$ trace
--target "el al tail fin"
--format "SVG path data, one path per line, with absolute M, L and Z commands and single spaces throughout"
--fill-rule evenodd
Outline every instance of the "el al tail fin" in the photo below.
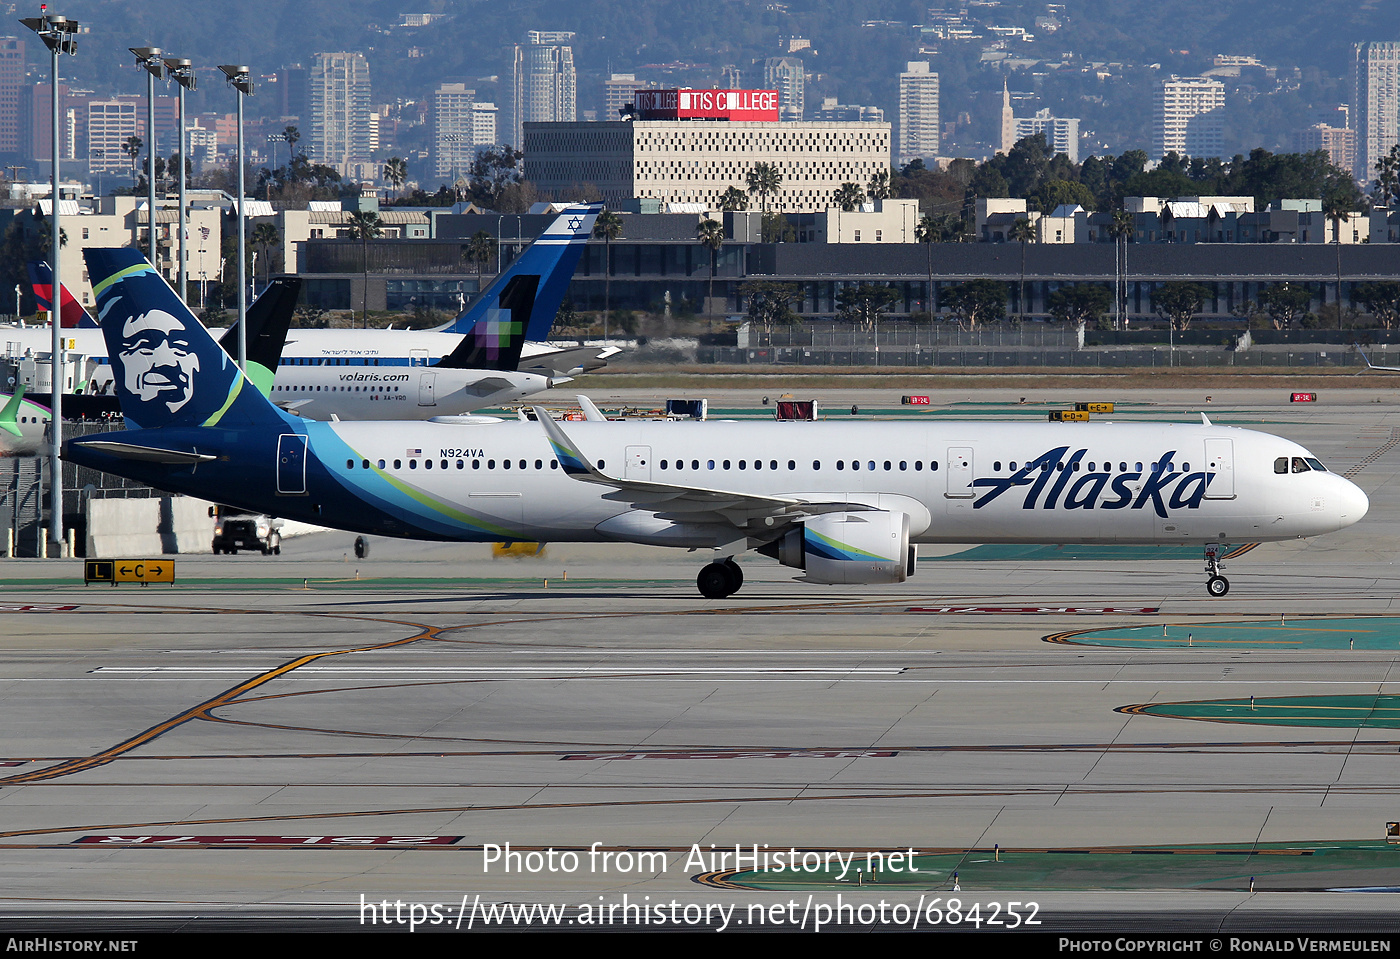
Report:
M 290 421 L 259 392 L 138 250 L 131 248 L 83 250 L 114 377 L 114 388 L 129 428 L 210 427 L 235 428 L 282 425 Z
M 453 352 L 435 365 L 442 368 L 516 371 L 525 343 L 526 320 L 535 301 L 540 277 L 530 274 L 519 274 L 510 279 L 499 297 L 499 307 L 488 310 L 464 337 Z
M 441 331 L 465 334 L 486 316 L 487 311 L 501 306 L 500 299 L 508 284 L 517 276 L 534 275 L 540 281 L 524 329 L 526 341 L 542 342 L 547 338 L 603 205 L 594 204 L 572 207 L 559 214 L 546 230 L 496 279 L 471 307 Z
M 52 311 L 52 269 L 45 261 L 29 261 L 26 265 L 32 288 L 40 309 Z M 82 328 L 96 328 L 98 324 L 77 301 L 66 287 L 61 284 L 60 311 L 61 328 L 67 329 Z
M 248 332 L 246 340 L 247 362 L 247 375 L 264 396 L 269 396 L 275 375 L 280 362 L 301 288 L 301 279 L 293 275 L 275 278 L 247 309 Z M 236 357 L 238 352 L 238 324 L 236 321 L 222 336 L 219 343 L 230 356 Z

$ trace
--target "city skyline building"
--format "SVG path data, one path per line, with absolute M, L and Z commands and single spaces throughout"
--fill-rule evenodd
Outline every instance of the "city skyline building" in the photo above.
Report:
M 904 72 L 899 75 L 899 136 L 896 162 L 902 166 L 917 158 L 927 161 L 937 156 L 941 146 L 939 74 L 931 71 L 929 61 L 908 61 Z
M 527 122 L 571 122 L 577 120 L 577 76 L 571 43 L 575 33 L 568 31 L 528 31 L 526 43 L 515 45 L 512 90 L 511 145 L 517 148 L 523 141 L 523 124 Z
M 1043 109 L 1036 112 L 1034 117 L 1014 119 L 1015 130 L 1013 142 L 1040 133 L 1044 134 L 1052 154 L 1065 154 L 1071 162 L 1079 163 L 1079 118 L 1064 118 L 1052 116 L 1050 109 Z
M 1400 42 L 1368 42 L 1354 45 L 1353 83 L 1354 95 L 1352 103 L 1357 141 L 1353 173 L 1364 186 L 1374 178 L 1376 162 L 1400 140 Z
M 805 114 L 805 68 L 801 59 L 794 57 L 769 57 L 764 62 L 764 87 L 779 90 L 779 111 L 781 120 L 792 122 L 804 120 Z
M 645 198 L 667 204 L 702 205 L 705 210 L 718 210 L 721 196 L 731 187 L 746 191 L 748 174 L 760 163 L 774 167 L 781 181 L 780 189 L 768 198 L 769 209 L 784 212 L 820 212 L 838 205 L 833 197 L 844 183 L 867 184 L 873 175 L 890 169 L 891 132 L 889 123 L 729 121 L 678 119 L 583 123 L 531 123 L 524 129 L 525 177 L 549 195 L 566 196 L 588 183 L 597 187 L 606 202 Z M 759 209 L 760 197 L 750 196 L 750 209 Z
M 343 174 L 348 173 L 352 165 L 368 162 L 372 158 L 374 133 L 372 126 L 370 103 L 371 95 L 369 63 L 362 53 L 338 52 L 314 54 L 308 77 L 308 97 L 311 129 L 302 131 L 308 155 L 312 161 L 333 167 Z
M 1225 100 L 1224 83 L 1207 77 L 1179 77 L 1174 75 L 1157 83 L 1153 97 L 1153 124 L 1151 158 L 1158 159 L 1170 152 L 1192 157 L 1220 157 L 1224 151 L 1223 109 Z

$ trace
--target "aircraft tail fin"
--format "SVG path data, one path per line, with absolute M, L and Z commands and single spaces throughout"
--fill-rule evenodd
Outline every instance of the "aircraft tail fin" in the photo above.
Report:
M 248 330 L 247 339 L 247 375 L 264 396 L 269 396 L 299 296 L 302 280 L 295 275 L 275 278 L 247 309 Z M 238 325 L 236 321 L 218 341 L 229 356 L 236 357 L 238 352 Z
M 18 412 L 21 406 L 25 390 L 24 384 L 18 384 L 14 393 L 0 410 L 0 430 L 11 434 L 17 437 L 22 437 L 23 433 L 19 427 L 17 420 Z
M 287 423 L 287 418 L 260 393 L 137 249 L 89 249 L 83 251 L 97 302 L 99 319 L 113 369 L 114 389 L 129 428 L 276 425 Z
M 518 274 L 509 281 L 499 295 L 499 307 L 491 309 L 465 334 L 456 349 L 436 365 L 443 368 L 513 371 L 518 367 L 526 338 L 525 329 L 541 278 L 533 274 Z
M 77 301 L 66 287 L 61 284 L 60 313 L 61 328 L 67 329 L 82 328 L 96 328 L 98 324 Z M 43 261 L 29 261 L 26 265 L 33 291 L 41 309 L 52 310 L 52 270 L 48 263 Z
M 484 318 L 489 310 L 500 308 L 500 299 L 511 280 L 520 275 L 533 274 L 539 278 L 538 289 L 524 329 L 525 340 L 538 342 L 546 340 L 601 209 L 601 203 L 571 207 L 562 212 L 550 225 L 488 288 L 471 307 L 456 318 L 443 332 L 466 334 Z

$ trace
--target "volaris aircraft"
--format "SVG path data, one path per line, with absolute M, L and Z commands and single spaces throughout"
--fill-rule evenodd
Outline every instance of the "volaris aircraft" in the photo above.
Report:
M 236 507 L 363 533 L 433 540 L 484 541 L 618 541 L 714 551 L 696 582 L 706 597 L 727 597 L 743 584 L 735 556 L 752 549 L 802 571 L 808 583 L 900 583 L 914 571 L 918 543 L 1050 543 L 1196 544 L 1205 552 L 1212 596 L 1228 591 L 1218 560 L 1229 544 L 1302 538 L 1339 530 L 1361 520 L 1369 506 L 1365 493 L 1296 443 L 1264 433 L 1200 423 L 1169 424 L 926 422 L 606 422 L 590 408 L 590 421 L 561 426 L 537 409 L 538 422 L 309 422 L 290 416 L 257 393 L 136 250 L 86 251 L 128 430 L 70 440 L 63 455 L 74 462 Z M 172 354 L 165 347 L 177 329 L 184 345 Z

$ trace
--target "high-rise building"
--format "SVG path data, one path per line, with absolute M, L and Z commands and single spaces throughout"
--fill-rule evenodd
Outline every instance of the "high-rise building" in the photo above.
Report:
M 1040 133 L 1044 134 L 1052 154 L 1065 154 L 1071 162 L 1079 163 L 1079 118 L 1055 118 L 1047 108 L 1036 112 L 1032 118 L 1016 118 L 1014 139 L 1018 140 Z
M 899 137 L 896 163 L 902 166 L 917 158 L 930 159 L 938 155 L 940 148 L 939 74 L 930 71 L 929 61 L 907 62 L 906 71 L 899 75 Z
M 441 83 L 434 92 L 434 175 L 439 178 L 451 177 L 469 169 L 474 158 L 472 126 L 472 107 L 475 101 L 475 90 L 467 87 L 464 82 Z
M 525 44 L 515 45 L 511 145 L 518 147 L 523 141 L 523 123 L 528 122 L 571 122 L 577 119 L 577 79 L 572 48 L 569 44 L 575 33 L 567 31 L 528 31 Z
M 21 113 L 21 93 L 28 86 L 25 82 L 25 49 L 23 40 L 15 37 L 0 37 L 0 154 L 12 156 L 20 153 L 21 133 L 20 127 Z
M 1152 157 L 1159 158 L 1170 152 L 1201 158 L 1220 157 L 1224 151 L 1223 132 L 1224 83 L 1205 77 L 1171 77 L 1158 83 L 1154 91 Z
M 1292 136 L 1292 150 L 1298 153 L 1309 153 L 1321 150 L 1327 153 L 1331 163 L 1340 169 L 1351 172 L 1357 165 L 1357 138 L 1356 131 L 1342 127 L 1336 127 L 1321 122 L 1299 131 L 1295 131 Z
M 778 90 L 780 119 L 784 121 L 800 121 L 804 119 L 805 111 L 805 70 L 802 60 L 792 57 L 773 57 L 765 59 L 764 68 L 764 81 L 765 87 Z
M 620 108 L 633 104 L 636 90 L 651 89 L 655 86 L 649 82 L 638 80 L 634 74 L 613 73 L 604 83 L 603 99 L 604 111 L 600 119 L 607 121 L 620 120 Z
M 93 173 L 124 173 L 133 175 L 133 161 L 125 146 L 128 139 L 135 136 L 145 140 L 144 115 L 138 120 L 138 98 L 123 98 L 93 100 L 87 103 L 87 149 L 89 169 Z M 145 160 L 138 158 L 134 163 L 144 165 Z M 145 148 L 143 144 L 141 156 L 145 156 Z
M 1004 78 L 1000 125 L 1000 153 L 1009 154 L 1017 138 L 1016 131 L 1016 124 L 1007 82 Z
M 1375 163 L 1400 141 L 1400 42 L 1369 42 L 1355 45 L 1353 77 L 1355 121 L 1352 128 L 1357 132 L 1356 156 L 1354 174 L 1361 183 L 1368 183 L 1375 177 Z
M 308 79 L 308 97 L 310 117 L 310 130 L 301 130 L 308 155 L 313 162 L 325 164 L 346 173 L 351 165 L 371 160 L 373 134 L 370 115 L 370 74 L 368 61 L 361 53 L 320 53 L 313 57 Z

